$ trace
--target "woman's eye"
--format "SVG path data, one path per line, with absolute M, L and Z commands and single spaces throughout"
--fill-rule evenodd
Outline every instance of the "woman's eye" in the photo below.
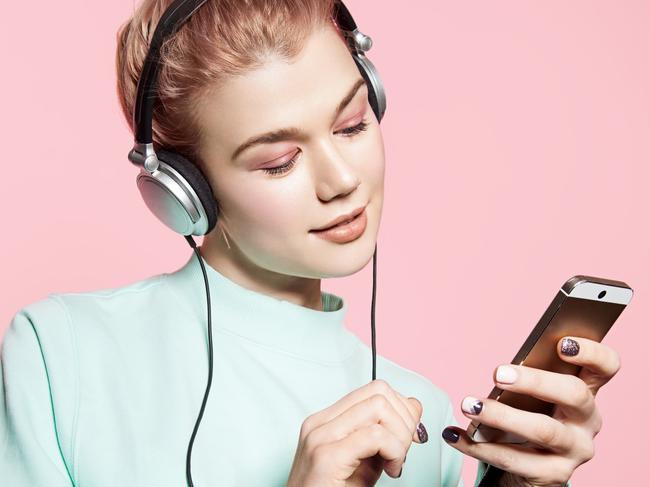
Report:
M 300 151 L 297 151 L 295 155 L 285 163 L 279 166 L 267 168 L 262 168 L 263 171 L 269 174 L 275 175 L 276 174 L 281 174 L 289 171 L 293 167 L 296 162 L 296 159 Z
M 298 150 L 295 155 L 285 163 L 279 166 L 267 168 L 262 168 L 262 170 L 268 174 L 274 175 L 281 174 L 288 172 L 295 165 L 297 156 L 301 153 Z M 339 132 L 343 134 L 344 136 L 349 137 L 356 135 L 366 130 L 369 124 L 364 118 L 359 124 L 343 129 Z
M 354 126 L 343 129 L 340 132 L 347 136 L 350 136 L 355 135 L 366 130 L 368 126 L 368 122 L 364 119 L 358 124 Z

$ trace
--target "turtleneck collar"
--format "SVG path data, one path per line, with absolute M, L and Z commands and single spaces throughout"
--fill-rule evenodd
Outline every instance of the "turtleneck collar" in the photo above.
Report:
M 207 263 L 204 258 L 205 271 L 208 277 L 212 310 L 212 327 L 250 340 L 264 346 L 274 348 L 299 357 L 327 363 L 336 363 L 349 358 L 358 344 L 358 338 L 344 326 L 344 320 L 348 307 L 344 298 L 321 290 L 323 312 L 246 288 L 229 279 Z M 196 255 L 193 251 L 182 268 L 164 276 L 176 293 L 183 296 L 207 328 L 207 306 L 204 277 Z

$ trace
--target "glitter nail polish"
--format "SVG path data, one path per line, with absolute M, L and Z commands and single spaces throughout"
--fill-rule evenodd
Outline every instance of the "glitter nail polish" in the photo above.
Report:
M 420 441 L 420 443 L 424 443 L 428 441 L 428 434 L 424 425 L 420 422 L 418 425 L 417 430 L 418 437 Z
M 564 355 L 573 356 L 577 355 L 579 351 L 579 346 L 578 342 L 570 338 L 563 338 L 561 345 L 561 351 Z

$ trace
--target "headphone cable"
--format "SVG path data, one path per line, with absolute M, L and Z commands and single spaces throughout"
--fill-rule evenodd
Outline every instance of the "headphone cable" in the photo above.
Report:
M 203 260 L 198 250 L 195 242 L 191 235 L 186 235 L 185 238 L 194 251 L 201 266 L 206 288 L 208 324 L 209 365 L 208 380 L 201 407 L 188 446 L 186 460 L 186 476 L 189 487 L 194 487 L 191 472 L 191 455 L 194 442 L 201 420 L 203 416 L 212 383 L 213 369 L 213 346 L 212 335 L 211 312 L 210 295 L 207 275 Z
M 375 320 L 375 309 L 376 287 L 376 273 L 377 251 L 377 245 L 375 242 L 375 247 L 373 257 L 373 282 L 372 291 L 371 314 L 371 333 L 372 355 L 372 380 L 376 380 L 376 343 Z
M 189 442 L 186 457 L 186 478 L 189 487 L 194 487 L 191 472 L 191 457 L 194 441 L 202 418 L 204 413 L 212 383 L 213 371 L 213 349 L 210 296 L 208 279 L 204 263 L 196 244 L 191 235 L 186 235 L 185 238 L 193 250 L 201 266 L 205 284 L 207 301 L 208 330 L 209 364 L 208 379 L 201 407 Z M 375 319 L 376 279 L 377 245 L 376 243 L 373 258 L 373 280 L 371 310 L 371 331 L 372 353 L 372 380 L 376 380 L 376 342 Z

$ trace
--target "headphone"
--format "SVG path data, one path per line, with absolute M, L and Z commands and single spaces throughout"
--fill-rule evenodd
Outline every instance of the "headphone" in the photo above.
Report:
M 136 180 L 140 192 L 147 206 L 161 222 L 178 234 L 201 236 L 210 232 L 216 225 L 218 209 L 211 187 L 203 173 L 197 165 L 182 155 L 169 149 L 154 150 L 152 125 L 154 104 L 157 99 L 156 82 L 159 65 L 159 52 L 162 42 L 177 31 L 180 26 L 208 0 L 177 0 L 163 13 L 154 32 L 138 84 L 133 116 L 135 143 L 128 155 L 130 161 L 141 168 Z M 367 84 L 369 102 L 378 120 L 382 118 L 386 108 L 386 100 L 383 85 L 374 66 L 364 53 L 372 47 L 372 40 L 357 29 L 355 21 L 343 3 L 339 0 L 335 2 L 336 20 L 348 44 L 354 60 Z
M 191 456 L 192 448 L 210 391 L 213 369 L 213 354 L 210 295 L 207 275 L 203 260 L 192 236 L 204 236 L 216 226 L 218 212 L 216 200 L 208 180 L 196 164 L 170 148 L 153 149 L 153 113 L 157 95 L 156 83 L 159 69 L 160 51 L 163 41 L 174 34 L 208 0 L 174 0 L 161 16 L 153 33 L 138 83 L 133 115 L 134 145 L 128 154 L 129 161 L 141 169 L 135 180 L 140 193 L 150 211 L 164 224 L 175 232 L 184 236 L 194 251 L 201 266 L 206 288 L 208 324 L 209 366 L 208 380 L 202 404 L 188 447 L 186 461 L 186 474 L 188 485 L 193 487 L 191 472 Z M 379 123 L 386 109 L 386 98 L 383 84 L 375 67 L 364 54 L 372 47 L 372 39 L 359 31 L 353 17 L 342 1 L 335 0 L 333 17 L 342 33 L 354 60 L 368 88 L 368 100 Z M 373 280 L 371 314 L 372 364 L 372 380 L 376 379 L 376 346 L 375 323 L 376 271 L 377 248 L 375 244 L 373 259 Z

